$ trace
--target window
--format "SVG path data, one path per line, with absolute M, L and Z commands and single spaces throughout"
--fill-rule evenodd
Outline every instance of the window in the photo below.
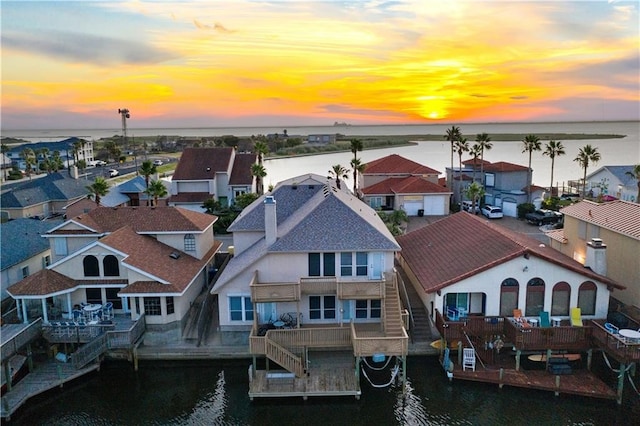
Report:
M 152 316 L 161 316 L 161 310 L 160 297 L 144 297 L 143 299 L 145 315 Z
M 104 276 L 119 276 L 119 263 L 117 257 L 113 255 L 107 255 L 103 260 Z
M 166 304 L 167 314 L 174 314 L 175 312 L 174 302 L 174 298 L 171 296 L 167 296 L 166 299 Z
M 99 276 L 99 265 L 98 261 L 96 257 L 92 255 L 87 255 L 89 256 L 85 256 L 83 260 L 84 276 L 88 277 Z
M 62 238 L 58 237 L 59 238 L 53 238 L 54 247 L 54 251 L 57 256 L 65 256 L 68 254 L 66 238 Z
M 356 300 L 356 318 L 360 319 L 377 318 L 381 318 L 381 302 L 378 298 L 377 300 Z
M 597 288 L 595 284 L 590 281 L 586 281 L 581 284 L 579 288 L 578 299 L 578 306 L 581 310 L 581 315 L 595 315 Z
M 485 186 L 488 187 L 494 187 L 495 185 L 495 175 L 492 173 L 485 173 Z
M 122 299 L 116 294 L 121 290 L 118 288 L 107 288 L 105 289 L 106 297 L 106 301 L 112 303 L 114 309 L 122 309 Z
M 85 288 L 86 298 L 86 302 L 90 304 L 102 304 L 102 293 L 100 288 L 87 288 L 86 290 Z
M 600 236 L 600 227 L 596 225 L 590 224 L 589 225 L 589 229 L 590 239 L 595 238 L 599 238 Z
M 308 272 L 309 276 L 335 276 L 335 253 L 308 253 Z
M 334 319 L 336 318 L 336 296 L 309 296 L 309 317 L 311 320 Z
M 344 252 L 340 254 L 341 265 L 340 268 L 340 276 L 353 276 L 353 257 L 351 252 L 345 253 Z
M 513 316 L 513 310 L 518 308 L 519 284 L 517 280 L 513 278 L 507 278 L 502 282 L 501 287 L 500 314 L 502 316 Z
M 196 251 L 196 245 L 195 238 L 193 234 L 186 234 L 184 238 L 184 251 Z
M 539 278 L 532 278 L 527 284 L 527 290 L 525 312 L 525 316 L 539 316 L 540 311 L 544 310 L 544 300 L 545 284 L 543 280 Z
M 570 285 L 565 282 L 559 282 L 553 287 L 552 296 L 552 300 L 551 315 L 569 315 L 570 295 Z
M 29 276 L 29 267 L 27 266 L 25 266 L 21 268 L 21 278 L 23 279 Z
M 586 230 L 587 226 L 586 222 L 582 221 L 579 221 L 578 224 L 578 237 L 583 240 L 586 240 Z
M 51 256 L 49 255 L 47 255 L 43 257 L 43 268 L 44 268 L 48 267 L 51 263 Z
M 366 252 L 357 252 L 356 255 L 356 275 L 359 276 L 367 276 L 368 268 L 368 257 Z
M 369 200 L 369 204 L 371 208 L 376 209 L 380 209 L 382 206 L 382 201 L 383 203 L 382 197 L 371 197 Z
M 254 311 L 253 304 L 249 296 L 229 296 L 229 307 L 230 317 L 231 321 L 252 321 L 254 316 Z

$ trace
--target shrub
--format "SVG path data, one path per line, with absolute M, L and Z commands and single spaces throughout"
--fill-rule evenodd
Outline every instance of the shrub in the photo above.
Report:
M 517 212 L 518 218 L 523 219 L 524 219 L 526 214 L 530 213 L 535 211 L 535 207 L 534 204 L 530 203 L 522 203 L 517 206 Z

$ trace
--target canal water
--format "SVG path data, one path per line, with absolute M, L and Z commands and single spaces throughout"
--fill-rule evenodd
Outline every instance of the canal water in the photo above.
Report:
M 14 415 L 8 424 L 15 425 L 224 425 L 254 425 L 267 426 L 306 425 L 570 425 L 627 425 L 640 424 L 640 399 L 627 381 L 625 385 L 625 402 L 621 408 L 613 401 L 563 395 L 555 397 L 553 393 L 506 387 L 500 390 L 497 385 L 447 380 L 435 357 L 409 357 L 407 364 L 407 391 L 404 397 L 400 386 L 374 388 L 363 377 L 361 400 L 350 397 L 330 398 L 249 400 L 247 393 L 249 360 L 229 360 L 174 362 L 142 362 L 138 373 L 126 362 L 105 362 L 100 371 L 32 399 Z M 377 383 L 387 382 L 390 376 L 385 371 L 376 376 L 369 373 L 370 378 Z M 615 384 L 614 373 L 606 375 Z M 599 363 L 597 368 L 606 369 L 605 363 Z

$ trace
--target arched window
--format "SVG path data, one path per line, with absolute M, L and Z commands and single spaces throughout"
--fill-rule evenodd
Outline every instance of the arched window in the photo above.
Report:
M 99 263 L 96 257 L 92 255 L 84 256 L 83 262 L 84 276 L 90 277 L 99 276 Z
M 113 255 L 107 255 L 103 260 L 104 276 L 119 276 L 119 263 L 117 257 Z
M 552 300 L 551 315 L 558 315 L 567 316 L 569 315 L 570 299 L 570 295 L 571 289 L 569 284 L 565 282 L 559 282 L 554 285 L 552 293 Z
M 578 301 L 578 306 L 581 310 L 581 315 L 595 315 L 596 307 L 596 301 L 597 289 L 596 284 L 590 281 L 586 281 L 581 284 L 579 288 Z
M 507 278 L 501 283 L 500 306 L 500 316 L 513 316 L 513 310 L 518 308 L 519 283 L 516 279 L 512 278 Z
M 193 234 L 186 234 L 184 238 L 184 251 L 188 252 L 189 251 L 195 251 L 196 247 L 195 238 Z
M 545 285 L 544 281 L 540 278 L 535 277 L 528 281 L 527 285 L 527 289 L 525 313 L 526 316 L 539 316 L 540 311 L 544 310 L 544 301 Z

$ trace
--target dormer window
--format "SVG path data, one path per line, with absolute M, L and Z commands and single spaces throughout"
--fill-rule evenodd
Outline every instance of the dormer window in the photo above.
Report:
M 187 252 L 192 252 L 196 251 L 196 245 L 195 238 L 193 234 L 186 234 L 184 238 L 184 251 Z

